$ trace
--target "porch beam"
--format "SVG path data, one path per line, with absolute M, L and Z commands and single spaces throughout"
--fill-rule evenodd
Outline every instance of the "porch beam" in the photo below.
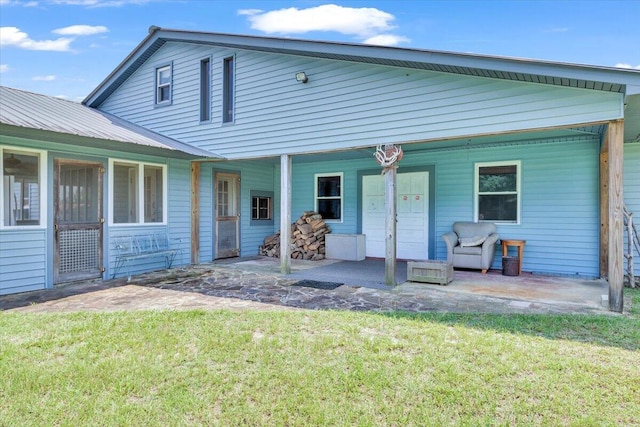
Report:
M 623 308 L 623 283 L 624 279 L 623 268 L 623 202 L 623 148 L 624 120 L 614 120 L 609 123 L 605 139 L 607 158 L 607 185 L 605 189 L 607 193 L 607 209 L 608 213 L 607 220 L 607 249 L 609 294 L 609 311 L 622 312 Z
M 280 176 L 281 180 L 280 191 L 280 270 L 282 274 L 287 274 L 291 273 L 291 247 L 290 243 L 291 239 L 291 186 L 292 176 L 291 171 L 292 165 L 291 156 L 284 154 L 281 157 L 281 172 Z
M 200 163 L 193 161 L 191 163 L 191 258 L 191 264 L 199 264 L 199 240 L 200 206 L 199 202 L 200 198 Z
M 385 228 L 385 284 L 389 286 L 394 286 L 397 284 L 395 279 L 396 273 L 396 189 L 397 167 L 389 167 L 385 173 L 385 193 L 386 199 L 385 203 L 386 207 Z

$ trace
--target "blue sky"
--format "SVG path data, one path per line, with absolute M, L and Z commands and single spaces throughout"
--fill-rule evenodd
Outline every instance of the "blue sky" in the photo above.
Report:
M 176 29 L 378 44 L 402 47 L 462 52 L 640 69 L 640 0 L 606 1 L 506 1 L 457 0 L 439 1 L 341 1 L 327 2 L 308 0 L 293 1 L 241 0 L 232 1 L 124 0 L 0 0 L 0 84 L 21 89 L 79 101 L 101 82 L 137 45 L 146 36 L 150 25 Z

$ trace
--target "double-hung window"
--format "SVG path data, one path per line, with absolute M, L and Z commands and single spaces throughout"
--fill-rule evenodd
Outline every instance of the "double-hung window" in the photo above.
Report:
M 520 197 L 521 165 L 520 161 L 481 163 L 475 164 L 475 192 L 476 196 L 475 207 L 475 220 L 480 221 L 485 221 L 516 224 L 520 222 Z
M 9 227 L 32 226 L 46 226 L 46 176 L 44 172 L 46 163 L 46 152 L 19 148 L 10 148 L 0 147 L 0 174 L 2 178 L 0 190 L 0 210 L 0 228 Z
M 111 217 L 112 224 L 165 223 L 167 202 L 166 187 L 166 165 L 161 165 L 124 161 L 110 161 L 111 171 L 110 200 L 112 208 Z
M 333 173 L 329 174 L 315 174 L 315 202 L 316 210 L 325 220 L 342 221 L 342 205 L 343 191 L 342 187 L 343 173 Z
M 235 77 L 234 57 L 232 56 L 224 59 L 223 64 L 223 110 L 222 115 L 223 123 L 230 123 L 234 121 L 234 117 Z
M 171 65 L 166 65 L 156 69 L 156 90 L 155 103 L 158 105 L 170 104 L 171 102 L 172 71 Z

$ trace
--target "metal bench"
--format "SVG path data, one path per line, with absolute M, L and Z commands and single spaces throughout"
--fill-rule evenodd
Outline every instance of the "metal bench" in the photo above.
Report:
M 176 257 L 182 250 L 170 248 L 169 243 L 169 239 L 166 233 L 149 233 L 151 234 L 125 235 L 114 237 L 114 245 L 116 253 L 116 260 L 112 277 L 113 279 L 123 266 L 127 272 L 127 280 L 131 281 L 131 270 L 132 262 L 137 260 L 158 257 L 164 257 L 166 268 L 171 268 Z

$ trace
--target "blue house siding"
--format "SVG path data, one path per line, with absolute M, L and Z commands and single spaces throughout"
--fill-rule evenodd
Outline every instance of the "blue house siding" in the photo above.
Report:
M 543 127 L 563 126 L 622 118 L 622 94 L 521 82 L 332 60 L 306 58 L 280 54 L 235 50 L 169 42 L 161 48 L 99 107 L 104 110 L 171 137 L 232 159 L 257 157 L 372 146 L 379 142 L 394 143 L 506 132 Z M 234 124 L 222 125 L 220 113 L 222 103 L 221 70 L 222 58 L 235 54 L 236 74 L 236 90 Z M 199 64 L 203 57 L 212 57 L 212 119 L 210 123 L 199 123 Z M 170 61 L 173 65 L 173 97 L 171 106 L 155 107 L 153 101 L 155 68 Z M 309 84 L 295 82 L 294 73 L 302 69 L 309 75 Z
M 435 246 L 435 259 L 446 259 L 446 248 L 441 236 L 450 230 L 454 221 L 474 221 L 474 171 L 476 162 L 520 161 L 522 169 L 521 204 L 521 224 L 498 224 L 498 232 L 502 237 L 527 240 L 524 253 L 523 270 L 538 273 L 586 277 L 598 277 L 599 243 L 599 198 L 598 165 L 599 141 L 595 139 L 585 139 L 571 142 L 526 144 L 491 148 L 413 153 L 407 150 L 397 172 L 410 171 L 417 167 L 433 169 L 429 179 L 435 181 L 434 203 L 430 204 L 430 214 L 435 222 L 435 235 L 430 236 L 430 247 Z M 305 163 L 294 163 L 292 170 L 292 220 L 304 211 L 314 209 L 314 173 L 344 172 L 344 221 L 328 223 L 334 233 L 360 233 L 358 202 L 359 192 L 358 171 L 380 170 L 373 157 L 369 159 Z M 501 269 L 501 253 L 498 249 L 493 268 Z M 549 158 L 550 150 L 557 154 Z M 275 228 L 280 229 L 278 217 Z M 276 174 L 279 180 L 279 169 Z
M 183 253 L 177 257 L 174 265 L 188 264 L 190 260 L 189 256 L 191 234 L 190 225 L 190 161 L 129 153 L 103 149 L 98 142 L 94 147 L 79 147 L 50 142 L 3 136 L 2 143 L 12 147 L 36 148 L 48 152 L 47 177 L 47 223 L 41 227 L 30 229 L 0 229 L 0 293 L 13 293 L 53 287 L 53 253 L 54 249 L 53 218 L 53 164 L 54 158 L 61 158 L 102 162 L 106 167 L 108 158 L 112 159 L 160 164 L 167 164 L 168 202 L 167 223 L 159 225 L 110 225 L 106 221 L 103 230 L 103 258 L 105 270 L 103 278 L 108 279 L 112 277 L 115 261 L 113 237 L 124 234 L 139 234 L 147 232 L 167 232 L 173 247 L 179 247 Z M 135 264 L 131 271 L 138 272 L 148 271 L 165 267 L 162 258 L 152 258 Z M 107 167 L 103 179 L 103 217 L 108 218 L 111 203 L 108 199 L 109 171 Z M 122 269 L 117 276 L 123 276 L 127 273 Z
M 630 143 L 624 145 L 624 187 L 623 191 L 625 204 L 629 210 L 633 213 L 634 223 L 640 231 L 640 143 Z M 634 270 L 636 276 L 640 276 L 640 259 L 636 252 L 634 255 Z M 625 229 L 625 252 L 627 247 L 627 238 Z M 625 273 L 626 271 L 626 259 L 625 261 Z
M 36 290 L 45 288 L 47 275 L 46 248 L 47 239 L 45 229 L 40 228 L 32 230 L 0 230 L 0 295 Z
M 240 256 L 250 256 L 257 255 L 259 246 L 263 243 L 265 237 L 274 233 L 277 228 L 277 222 L 270 222 L 263 225 L 251 223 L 251 191 L 273 192 L 275 200 L 276 194 L 274 187 L 275 168 L 272 161 L 262 160 L 245 161 L 202 163 L 200 178 L 200 262 L 210 261 L 216 257 L 214 245 L 215 239 L 214 218 L 215 200 L 213 191 L 215 172 L 227 172 L 238 173 L 240 181 Z M 274 200 L 273 211 L 275 215 L 279 207 Z

